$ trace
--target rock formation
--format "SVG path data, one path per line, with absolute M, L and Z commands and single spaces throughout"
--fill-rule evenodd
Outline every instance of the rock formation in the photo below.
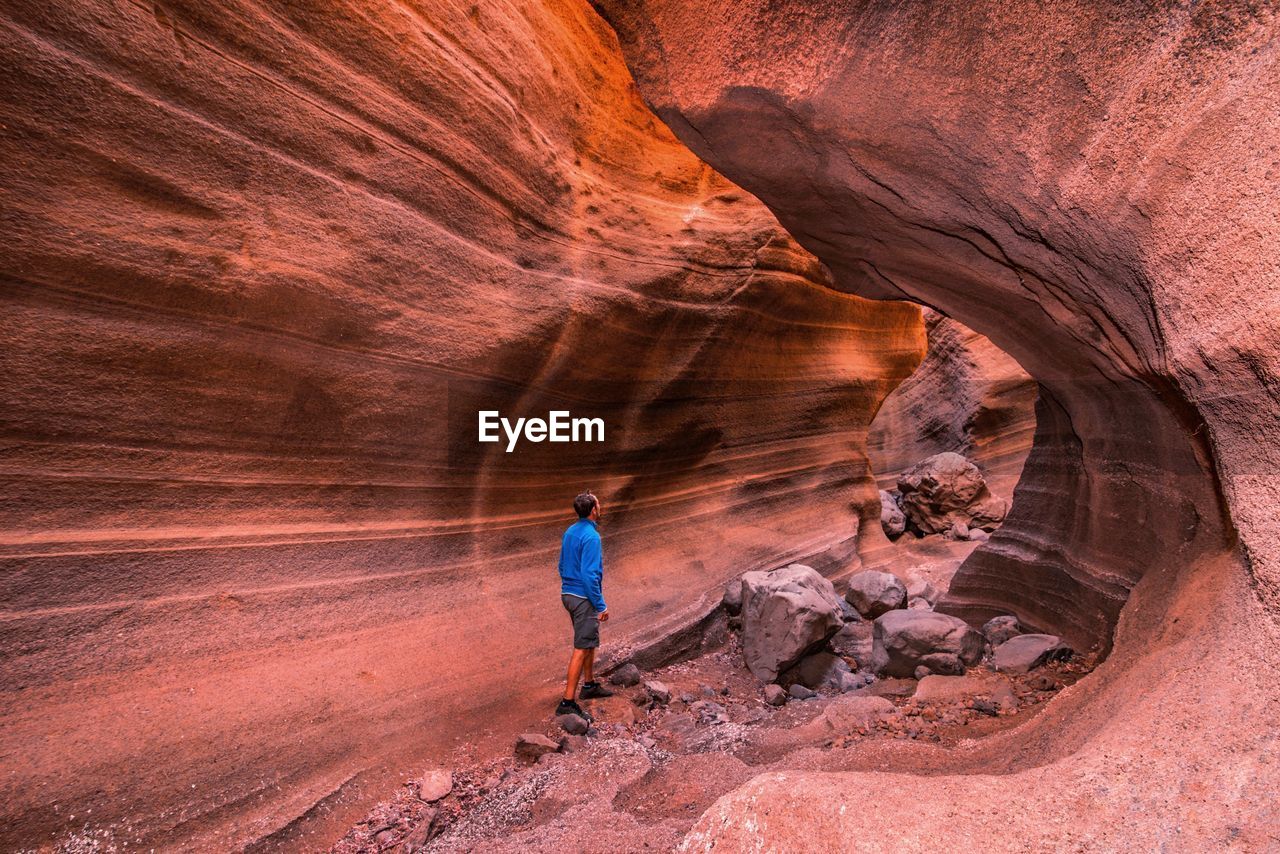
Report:
M 568 640 L 556 598 L 555 551 L 574 494 L 588 486 L 604 497 L 611 650 L 641 646 L 707 613 L 729 576 L 799 558 L 828 573 L 852 566 L 859 515 L 876 500 L 861 448 L 871 414 L 925 351 L 919 309 L 844 295 L 759 203 L 698 161 L 640 102 L 608 28 L 582 4 L 560 1 L 388 5 L 84 1 L 0 5 L 0 220 L 4 222 L 3 470 L 0 753 L 6 755 L 0 849 L 32 848 L 86 832 L 130 842 L 219 851 L 348 823 L 402 766 L 544 710 Z M 501 447 L 476 443 L 478 409 L 525 417 L 563 408 L 607 421 L 602 445 Z
M 1280 464 L 1280 310 L 1280 197 L 1274 193 L 1280 90 L 1275 11 L 1270 5 L 949 3 L 909 6 L 866 3 L 597 2 L 616 30 L 645 98 L 690 147 L 769 205 L 792 234 L 827 263 L 840 288 L 865 295 L 917 299 L 953 317 L 1011 354 L 1039 383 L 1036 436 L 1007 520 L 963 565 L 941 607 L 977 623 L 1005 612 L 1080 649 L 1114 646 L 1110 658 L 1025 728 L 982 745 L 948 774 L 898 775 L 882 786 L 873 772 L 764 776 L 713 806 L 685 842 L 686 850 L 836 846 L 849 838 L 904 850 L 938 850 L 983 837 L 992 826 L 1027 849 L 1068 847 L 1082 839 L 1100 847 L 1266 847 L 1278 774 L 1265 737 L 1277 710 L 1280 488 L 1270 475 Z M 878 791 L 875 813 L 840 809 L 850 791 Z M 1080 797 L 1096 805 L 1065 823 L 1048 818 Z M 888 752 L 868 757 L 868 768 L 892 767 Z M 998 792 L 983 786 L 992 771 L 1002 774 Z
M 968 539 L 970 529 L 992 530 L 1007 516 L 1009 500 L 991 494 L 982 474 L 973 463 L 957 453 L 943 452 L 921 461 L 904 472 L 897 479 L 897 502 L 914 529 L 925 534 L 945 533 L 956 539 Z
M 995 494 L 1010 497 L 1031 446 L 1035 425 L 1036 383 L 1017 362 L 982 335 L 932 309 L 923 310 L 928 342 L 925 358 L 915 372 L 888 396 L 872 423 L 867 440 L 867 454 L 873 470 L 883 489 L 894 489 L 898 475 L 920 461 L 941 452 L 955 452 L 979 464 Z

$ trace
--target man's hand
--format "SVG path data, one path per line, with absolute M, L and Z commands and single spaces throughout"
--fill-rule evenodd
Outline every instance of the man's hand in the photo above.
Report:
M 608 621 L 609 617 L 609 613 L 607 609 L 605 611 L 599 612 L 598 616 L 599 622 L 604 622 Z

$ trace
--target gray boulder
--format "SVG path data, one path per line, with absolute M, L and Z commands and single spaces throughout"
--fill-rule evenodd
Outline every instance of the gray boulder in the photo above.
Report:
M 587 721 L 581 717 L 575 714 L 565 714 L 554 717 L 555 722 L 562 730 L 571 735 L 584 735 L 588 732 L 589 726 Z
M 892 541 L 904 533 L 906 528 L 906 518 L 893 493 L 880 489 L 881 513 L 881 522 L 884 532 Z
M 639 668 L 633 663 L 626 663 L 613 672 L 609 677 L 609 681 L 613 684 L 626 687 L 633 686 L 639 684 L 642 678 L 642 674 Z
M 1056 636 L 1044 634 L 1024 634 L 1011 638 L 996 648 L 993 655 L 992 664 L 997 671 L 1006 673 L 1023 674 L 1042 665 L 1051 660 L 1066 660 L 1073 656 L 1073 651 Z
M 786 672 L 783 677 L 785 681 L 799 683 L 811 689 L 829 689 L 839 691 L 843 689 L 845 684 L 843 676 L 852 675 L 852 671 L 846 662 L 841 658 L 828 652 L 821 651 L 805 657 L 800 663 Z
M 872 658 L 873 646 L 873 623 L 869 621 L 861 621 L 854 623 L 849 623 L 842 627 L 830 641 L 828 645 L 832 651 L 843 657 L 853 659 L 861 669 L 867 667 Z
M 949 671 L 952 659 L 936 657 L 950 654 L 962 667 L 978 664 L 985 649 L 985 640 L 980 633 L 958 618 L 931 611 L 913 610 L 893 610 L 876 619 L 873 626 L 872 669 L 879 675 L 898 677 L 912 677 L 917 667 L 924 666 L 935 672 L 934 667 L 946 666 Z
M 671 698 L 670 690 L 665 684 L 657 680 L 644 681 L 644 690 L 647 696 L 654 702 L 665 705 L 670 702 Z
M 810 699 L 818 695 L 815 692 L 798 683 L 789 686 L 788 693 L 791 698 L 799 700 L 803 700 Z
M 990 493 L 982 475 L 974 464 L 959 454 L 947 452 L 929 457 L 902 474 L 897 481 L 901 509 L 911 524 L 926 534 L 942 534 L 961 539 L 967 538 L 973 528 L 993 529 L 1004 519 L 1010 503 Z
M 982 625 L 982 633 L 993 647 L 999 646 L 1012 638 L 1021 634 L 1021 629 L 1018 619 L 1013 615 L 996 616 Z
M 766 682 L 774 682 L 781 672 L 795 665 L 807 654 L 820 648 L 845 625 L 839 601 L 831 582 L 809 567 L 793 564 L 773 571 L 748 572 L 742 576 L 743 600 L 742 614 L 743 622 L 742 640 L 746 664 L 755 677 Z
M 867 570 L 851 575 L 845 598 L 859 613 L 868 618 L 875 618 L 891 610 L 905 607 L 907 600 L 907 590 L 902 581 L 892 574 L 871 570 Z
M 940 597 L 939 591 L 928 580 L 917 579 L 907 584 L 906 586 L 908 601 L 913 598 L 921 598 L 926 600 L 931 606 L 936 605 Z

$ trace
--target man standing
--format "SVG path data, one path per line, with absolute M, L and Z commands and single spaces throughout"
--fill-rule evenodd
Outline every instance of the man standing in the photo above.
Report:
M 575 714 L 589 721 L 591 717 L 574 701 L 579 677 L 584 679 L 581 694 L 582 699 L 610 697 L 614 694 L 595 682 L 593 670 L 595 652 L 599 645 L 599 623 L 610 619 L 602 593 L 602 547 L 597 525 L 601 512 L 599 500 L 590 491 L 578 494 L 573 503 L 578 520 L 563 534 L 559 565 L 562 587 L 562 602 L 571 619 L 573 630 L 573 651 L 569 665 L 564 696 L 557 707 L 556 715 Z

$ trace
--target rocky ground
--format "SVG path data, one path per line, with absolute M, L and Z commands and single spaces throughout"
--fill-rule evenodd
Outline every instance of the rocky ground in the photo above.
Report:
M 527 735 L 549 738 L 541 757 L 470 757 L 443 774 L 429 772 L 406 783 L 333 847 L 335 854 L 382 851 L 537 851 L 670 850 L 714 800 L 762 772 L 784 770 L 837 770 L 858 767 L 860 755 L 876 740 L 913 740 L 951 747 L 1016 725 L 1029 718 L 1061 688 L 1079 679 L 1094 664 L 1088 657 L 1047 663 L 1026 674 L 996 673 L 989 661 L 960 676 L 930 675 L 921 680 L 884 678 L 846 694 L 822 691 L 806 701 L 789 698 L 779 707 L 766 701 L 766 687 L 746 668 L 739 634 L 734 634 L 724 648 L 649 674 L 636 686 L 612 686 L 617 696 L 587 703 L 595 723 L 586 735 L 565 734 L 550 716 L 531 724 Z M 670 701 L 654 699 L 654 681 L 666 688 Z

